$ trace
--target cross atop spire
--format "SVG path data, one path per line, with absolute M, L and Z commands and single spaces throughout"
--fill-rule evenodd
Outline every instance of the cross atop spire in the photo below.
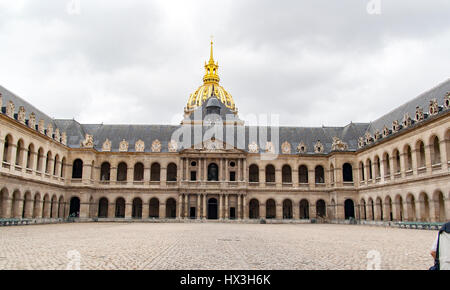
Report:
M 219 76 L 218 75 L 218 65 L 219 64 L 214 61 L 213 50 L 213 36 L 211 36 L 211 40 L 210 57 L 208 63 L 205 63 L 205 75 L 203 79 L 204 83 L 209 83 L 218 84 L 220 80 Z

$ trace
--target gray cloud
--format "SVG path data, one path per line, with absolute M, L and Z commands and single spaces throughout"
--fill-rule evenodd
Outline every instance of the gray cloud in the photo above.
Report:
M 367 0 L 324 1 L 277 1 L 254 0 L 232 1 L 90 1 L 80 0 L 81 11 L 80 15 L 69 15 L 66 10 L 67 1 L 10 1 L 0 0 L 0 83 L 54 117 L 61 118 L 74 118 L 85 123 L 167 123 L 179 120 L 189 96 L 201 83 L 204 62 L 209 56 L 209 35 L 215 34 L 215 57 L 220 66 L 221 83 L 233 96 L 242 115 L 265 113 L 278 113 L 282 124 L 299 126 L 344 125 L 350 122 L 369 122 L 449 77 L 448 70 L 450 43 L 450 20 L 446 14 L 450 9 L 449 1 L 393 1 L 381 0 L 381 15 L 369 15 L 366 10 Z

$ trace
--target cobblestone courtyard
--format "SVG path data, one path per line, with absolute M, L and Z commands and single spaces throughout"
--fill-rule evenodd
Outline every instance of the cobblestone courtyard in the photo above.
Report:
M 412 230 L 364 226 L 303 224 L 278 225 L 201 223 L 80 223 L 78 224 L 66 224 L 6 227 L 0 228 L 0 269 L 66 269 L 67 265 L 77 267 L 77 250 L 80 254 L 80 269 L 265 269 L 366 269 L 368 262 L 377 262 L 377 255 L 367 258 L 368 252 L 374 250 L 380 253 L 380 269 L 427 269 L 432 263 L 429 253 L 436 231 Z

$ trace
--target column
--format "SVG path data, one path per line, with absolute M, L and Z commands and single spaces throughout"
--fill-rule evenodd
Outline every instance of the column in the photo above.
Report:
M 282 219 L 282 204 L 278 203 L 278 201 L 276 201 L 276 219 Z
M 259 216 L 260 218 L 264 218 L 265 219 L 267 215 L 266 214 L 266 204 L 263 202 L 262 201 L 259 205 Z
M 225 163 L 225 169 L 223 177 L 224 181 L 229 181 L 229 170 L 228 168 L 229 160 L 225 159 L 224 161 Z
M 228 219 L 229 217 L 229 196 L 227 193 L 225 196 L 225 219 Z
M 83 201 L 88 197 L 80 196 L 80 209 L 79 218 L 88 218 L 89 216 L 89 205 L 90 205 L 89 201 Z
M 248 219 L 249 217 L 249 208 L 247 204 L 247 200 L 246 195 L 244 195 L 242 196 L 243 200 L 243 210 L 244 214 L 243 219 Z
M 390 164 L 389 162 L 390 170 L 390 180 L 394 180 L 395 176 L 395 174 L 398 172 L 395 172 L 394 167 L 394 162 L 396 162 L 396 160 L 393 154 L 390 158 Z
M 160 202 L 159 205 L 159 219 L 165 219 L 166 217 L 166 204 L 164 202 Z
M 3 201 L 5 204 L 3 208 L 4 210 L 2 217 L 5 218 L 10 218 L 12 213 L 11 212 L 11 204 L 12 202 L 10 197 L 8 196 L 6 196 L 3 200 Z M 43 211 L 41 210 L 38 212 L 40 213 Z
M 184 218 L 188 218 L 189 216 L 189 194 L 185 194 L 185 198 L 183 199 L 185 199 L 184 210 Z
M 299 219 L 300 219 L 299 207 L 299 203 L 293 202 L 292 201 L 293 205 L 292 203 L 293 209 L 293 218 L 294 220 Z
M 183 194 L 181 194 L 179 195 L 178 210 L 178 218 L 180 218 L 180 220 L 183 216 L 182 211 L 183 213 Z
M 129 185 L 133 184 L 134 178 L 134 168 L 130 166 L 131 167 L 127 167 L 127 180 L 126 180 Z
M 223 164 L 223 159 L 220 159 L 219 166 L 219 181 L 223 181 L 224 179 Z
M 132 201 L 126 200 L 125 203 L 125 218 L 127 219 L 131 219 L 132 217 Z
M 223 215 L 223 196 L 221 193 L 219 196 L 219 206 L 218 204 L 219 210 L 219 219 L 222 219 Z
M 241 162 L 242 164 L 242 159 L 238 159 L 237 166 L 238 164 L 237 181 L 241 181 L 242 179 L 242 175 L 241 170 L 242 166 Z
M 190 180 L 189 173 L 189 159 L 187 158 L 185 158 L 185 180 L 188 181 Z
M 149 203 L 145 202 L 145 200 L 143 200 L 142 207 L 142 218 L 145 219 L 149 218 Z
M 5 140 L 5 136 L 1 135 L 0 138 L 0 165 L 3 161 L 4 146 Z M 1 170 L 2 166 L 0 166 L 0 167 Z
M 199 194 L 195 195 L 197 196 L 197 206 L 196 213 L 197 219 L 201 219 L 201 195 Z
M 163 166 L 161 166 L 160 177 L 161 184 L 160 185 L 161 187 L 165 187 L 166 186 L 167 178 L 167 168 L 166 164 L 163 168 Z
M 265 187 L 265 181 L 266 183 L 265 174 L 265 167 L 262 165 L 260 165 L 259 168 L 259 186 L 261 187 Z
M 10 144 L 10 151 L 9 156 L 10 156 L 9 160 L 11 165 L 10 168 L 11 171 L 15 171 L 16 158 L 17 144 Z
M 423 145 L 425 146 L 425 162 L 426 170 L 427 174 L 431 174 L 432 170 L 432 158 L 431 153 L 433 149 L 433 144 L 431 143 L 427 145 Z
M 243 161 L 244 165 L 243 163 L 243 181 L 248 181 L 248 176 L 247 176 L 248 174 L 247 161 L 244 157 Z
M 114 218 L 115 216 L 115 202 L 109 202 L 108 205 L 108 210 L 107 217 L 110 218 Z
M 401 177 L 404 178 L 406 177 L 407 164 L 406 163 L 406 155 L 403 151 L 402 153 L 399 153 L 400 159 L 400 163 L 401 169 L 400 167 Z
M 238 199 L 237 204 L 238 204 L 237 213 L 237 218 L 240 219 L 242 218 L 241 203 L 241 198 L 242 198 L 240 194 L 237 195 L 237 201 Z
M 203 194 L 203 218 L 206 219 L 207 217 L 207 209 L 206 205 L 207 199 L 207 195 L 205 194 Z
M 416 149 L 417 148 L 412 148 L 411 152 L 412 160 L 412 164 L 413 174 L 415 177 L 418 173 L 418 168 L 417 157 L 418 153 Z
M 282 187 L 282 172 L 281 168 L 275 167 L 275 179 L 276 187 Z

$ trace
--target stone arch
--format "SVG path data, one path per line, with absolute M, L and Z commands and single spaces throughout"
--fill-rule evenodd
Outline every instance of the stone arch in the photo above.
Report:
M 142 199 L 138 197 L 137 197 L 133 199 L 132 206 L 132 218 L 137 219 L 142 219 Z
M 16 153 L 15 160 L 15 164 L 18 166 L 23 166 L 22 161 L 23 163 L 23 156 L 25 148 L 23 139 L 19 139 L 17 143 Z
M 299 183 L 304 184 L 305 184 L 309 183 L 308 176 L 308 167 L 306 165 L 302 165 L 300 166 L 299 167 Z
M 367 220 L 367 216 L 366 201 L 362 198 L 360 201 L 360 218 L 364 220 Z
M 355 218 L 355 208 L 354 203 L 352 199 L 346 199 L 344 203 L 344 209 L 345 217 L 346 221 L 348 219 Z
M 173 198 L 168 198 L 166 202 L 166 218 L 167 218 L 171 219 L 176 218 L 176 200 Z
M 266 218 L 268 219 L 272 219 L 276 218 L 276 203 L 274 199 L 268 199 L 266 202 Z
M 300 208 L 300 219 L 308 219 L 310 218 L 309 207 L 309 201 L 306 199 L 302 199 L 300 202 L 299 206 Z
M 108 200 L 106 197 L 101 197 L 98 203 L 98 218 L 107 218 L 108 216 L 109 201 Z
M 80 159 L 76 159 L 75 161 L 74 159 L 72 170 L 72 178 L 75 179 L 81 179 L 83 176 L 83 161 Z
M 41 172 L 42 172 L 43 168 L 42 169 L 43 165 L 42 162 L 44 155 L 44 149 L 41 147 L 38 149 L 37 156 L 36 171 Z
M 393 158 L 393 165 L 394 173 L 400 173 L 401 171 L 401 164 L 400 153 L 398 149 L 394 149 L 392 154 Z
M 9 218 L 8 207 L 9 193 L 7 188 L 5 186 L 0 192 L 0 218 Z
M 434 209 L 435 209 L 434 217 L 437 222 L 443 222 L 447 221 L 446 213 L 445 202 L 443 193 L 439 190 L 436 190 L 433 196 Z
M 438 136 L 434 135 L 432 136 L 431 136 L 429 141 L 431 152 L 431 157 L 432 165 L 442 164 L 441 163 L 441 155 L 440 142 Z
M 159 163 L 156 162 L 151 165 L 151 173 L 150 180 L 153 181 L 160 181 L 160 175 L 161 167 Z
M 11 163 L 12 156 L 11 155 L 13 143 L 13 137 L 9 134 L 5 137 L 4 141 L 3 160 L 4 162 Z
M 408 221 L 416 221 L 416 208 L 415 199 L 414 195 L 410 193 L 411 194 L 408 194 L 406 198 L 407 208 L 407 215 Z
M 249 218 L 252 219 L 258 219 L 260 215 L 259 210 L 259 201 L 256 199 L 251 199 L 249 203 Z
M 74 196 L 70 199 L 69 208 L 69 216 L 72 217 L 79 217 L 80 213 L 80 203 L 81 205 L 80 199 L 78 196 Z
M 125 218 L 125 209 L 126 203 L 124 198 L 122 197 L 118 197 L 115 202 L 115 218 Z
M 342 168 L 343 174 L 343 181 L 346 182 L 353 182 L 353 172 L 352 165 L 349 163 L 344 163 L 343 166 L 343 170 Z
M 22 215 L 22 210 L 20 207 L 22 204 L 21 194 L 19 190 L 15 190 L 12 195 L 11 202 L 11 217 L 14 218 L 20 218 Z
M 381 176 L 381 164 L 380 159 L 378 155 L 376 155 L 374 159 L 375 165 L 375 178 L 380 178 Z
M 390 171 L 390 158 L 389 153 L 385 152 L 384 151 L 383 157 L 383 161 L 384 175 L 386 176 L 390 176 L 391 172 Z
M 377 197 L 375 203 L 375 208 L 376 220 L 381 221 L 383 220 L 383 205 L 381 197 Z
M 430 202 L 428 196 L 425 192 L 421 192 L 419 195 L 419 202 L 420 208 L 419 206 L 420 212 L 420 220 L 424 222 L 426 221 L 430 221 Z
M 115 179 L 119 182 L 126 182 L 127 180 L 127 175 L 128 167 L 126 163 L 125 162 L 121 162 L 118 164 L 117 171 L 117 179 Z
M 275 169 L 274 165 L 270 164 L 268 164 L 265 168 L 266 183 L 267 182 L 273 183 L 276 182 L 275 175 Z
M 324 169 L 322 165 L 317 165 L 315 168 L 315 183 L 320 184 L 326 183 L 325 182 L 325 180 Z
M 325 218 L 326 216 L 326 204 L 324 200 L 322 199 L 318 199 L 316 203 L 316 214 L 317 218 Z
M 158 198 L 154 197 L 155 198 L 150 199 L 149 206 L 149 217 L 152 218 L 159 218 L 159 206 L 160 206 Z
M 291 166 L 286 164 L 282 168 L 282 183 L 292 183 L 292 171 Z
M 408 144 L 406 144 L 403 149 L 405 156 L 405 167 L 406 171 L 410 171 L 413 170 L 412 159 L 412 150 L 410 145 Z
M 35 151 L 34 153 L 35 148 L 33 143 L 30 143 L 28 147 L 27 153 L 26 164 L 26 168 L 29 169 L 33 169 L 34 157 Z
M 111 166 L 109 162 L 104 162 L 101 164 L 100 173 L 100 180 L 103 181 L 110 181 Z
M 371 159 L 367 159 L 366 163 L 368 168 L 368 180 L 373 180 L 373 176 L 372 161 Z
M 45 194 L 43 200 L 42 217 L 45 218 L 49 218 L 50 216 L 50 199 L 49 194 Z
M 255 164 L 251 164 L 249 168 L 249 182 L 259 182 L 259 167 Z
M 360 177 L 360 181 L 365 181 L 365 175 L 364 164 L 361 160 L 359 163 Z
M 53 170 L 53 176 L 58 176 L 59 172 L 58 171 L 58 166 L 57 166 L 60 161 L 59 162 L 60 157 L 59 154 L 56 154 L 54 159 Z
M 373 197 L 369 197 L 368 201 L 369 211 L 369 219 L 374 220 L 375 220 L 375 207 L 374 202 L 372 198 Z
M 46 174 L 50 174 L 52 158 L 52 152 L 50 151 L 48 151 L 46 156 L 45 163 L 45 172 Z
M 41 208 L 42 204 L 41 200 L 41 196 L 40 193 L 36 193 L 34 197 L 33 206 L 33 218 L 38 218 L 42 217 L 41 214 L 42 213 Z
M 384 220 L 389 221 L 393 221 L 394 219 L 393 209 L 392 200 L 390 196 L 386 196 L 384 202 L 384 208 L 385 206 L 384 213 L 385 215 Z
M 415 149 L 417 153 L 416 156 L 417 160 L 417 164 L 418 168 L 422 168 L 426 166 L 425 147 L 425 145 L 423 141 L 419 139 L 416 143 L 416 145 Z
M 285 199 L 282 204 L 283 208 L 282 209 L 283 219 L 292 219 L 293 217 L 293 204 L 291 199 Z
M 401 221 L 403 221 L 405 218 L 404 209 L 404 205 L 402 196 L 399 194 L 397 194 L 395 198 L 395 202 L 396 208 L 395 213 L 396 211 L 396 220 Z
M 64 197 L 61 195 L 58 201 L 58 218 L 64 218 L 65 216 L 65 206 Z
M 61 178 L 65 177 L 65 171 L 66 165 L 65 167 L 66 162 L 66 158 L 64 157 L 63 156 L 61 163 L 60 177 L 63 177 Z
M 167 181 L 169 182 L 173 182 L 177 181 L 177 165 L 174 163 L 170 163 L 167 167 Z
M 50 218 L 57 218 L 58 216 L 58 202 L 56 194 L 53 194 L 52 198 L 51 199 L 50 214 Z

